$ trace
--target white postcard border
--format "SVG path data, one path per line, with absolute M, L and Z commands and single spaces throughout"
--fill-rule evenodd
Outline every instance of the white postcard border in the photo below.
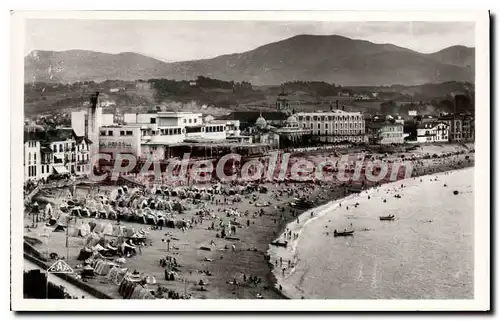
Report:
M 110 19 L 223 20 L 279 20 L 283 21 L 304 20 L 369 21 L 476 21 L 476 111 L 475 204 L 475 255 L 474 288 L 475 298 L 470 300 L 258 300 L 258 309 L 264 311 L 407 311 L 489 310 L 490 306 L 490 159 L 490 136 L 489 17 L 487 11 L 475 12 L 455 11 L 389 11 L 353 11 L 349 12 L 335 11 L 242 11 L 212 12 L 201 11 L 193 12 L 83 11 L 20 11 L 11 14 L 11 192 L 11 236 L 12 309 L 16 311 L 42 311 L 46 310 L 69 311 L 115 311 L 253 311 L 256 306 L 255 300 L 201 300 L 137 300 L 132 304 L 127 300 L 29 300 L 23 298 L 23 255 L 21 250 L 23 246 L 23 216 L 18 214 L 23 212 L 23 117 L 24 23 L 25 19 Z

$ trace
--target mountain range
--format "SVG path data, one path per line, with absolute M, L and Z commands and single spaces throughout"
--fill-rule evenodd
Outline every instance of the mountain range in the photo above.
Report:
M 277 85 L 285 81 L 304 80 L 324 81 L 347 86 L 373 86 L 399 84 L 404 85 L 413 85 L 451 81 L 465 81 L 474 82 L 475 60 L 475 49 L 462 46 L 453 46 L 431 54 L 420 53 L 409 49 L 390 44 L 380 44 L 338 36 L 299 35 L 280 41 L 264 45 L 247 52 L 223 55 L 208 59 L 177 62 L 166 62 L 143 55 L 131 52 L 112 54 L 81 50 L 72 50 L 59 52 L 34 50 L 25 57 L 25 83 L 36 82 L 55 82 L 68 83 L 80 81 L 129 80 L 159 78 L 182 80 L 191 80 L 201 76 L 236 82 L 247 81 L 255 85 Z

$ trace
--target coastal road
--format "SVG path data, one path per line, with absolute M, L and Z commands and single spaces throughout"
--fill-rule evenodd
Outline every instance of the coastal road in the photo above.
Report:
M 85 291 L 64 280 L 59 277 L 49 273 L 49 282 L 50 282 L 59 286 L 63 286 L 68 293 L 73 296 L 80 298 L 83 296 L 87 299 L 98 299 L 86 291 Z M 25 259 L 24 262 L 24 271 L 37 270 L 42 270 L 42 273 L 45 273 L 45 270 L 41 268 L 37 265 Z

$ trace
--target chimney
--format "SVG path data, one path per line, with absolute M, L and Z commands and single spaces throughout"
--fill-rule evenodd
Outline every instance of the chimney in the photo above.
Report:
M 98 104 L 98 100 L 99 92 L 94 93 L 96 94 L 91 95 L 91 98 L 90 99 L 92 108 L 94 109 L 96 108 Z
M 342 105 L 342 111 L 345 111 L 345 107 L 346 106 Z

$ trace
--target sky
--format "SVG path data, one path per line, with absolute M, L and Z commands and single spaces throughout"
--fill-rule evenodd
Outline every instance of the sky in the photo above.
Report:
M 254 49 L 265 44 L 278 41 L 301 34 L 328 35 L 337 35 L 379 43 L 390 43 L 424 53 L 430 53 L 455 45 L 474 46 L 474 22 L 375 22 L 267 21 L 162 21 L 140 20 L 46 20 L 28 20 L 26 24 L 25 55 L 34 50 L 46 50 L 61 51 L 73 49 L 91 50 L 108 53 L 135 52 L 168 62 L 209 58 L 224 54 L 238 53 Z

